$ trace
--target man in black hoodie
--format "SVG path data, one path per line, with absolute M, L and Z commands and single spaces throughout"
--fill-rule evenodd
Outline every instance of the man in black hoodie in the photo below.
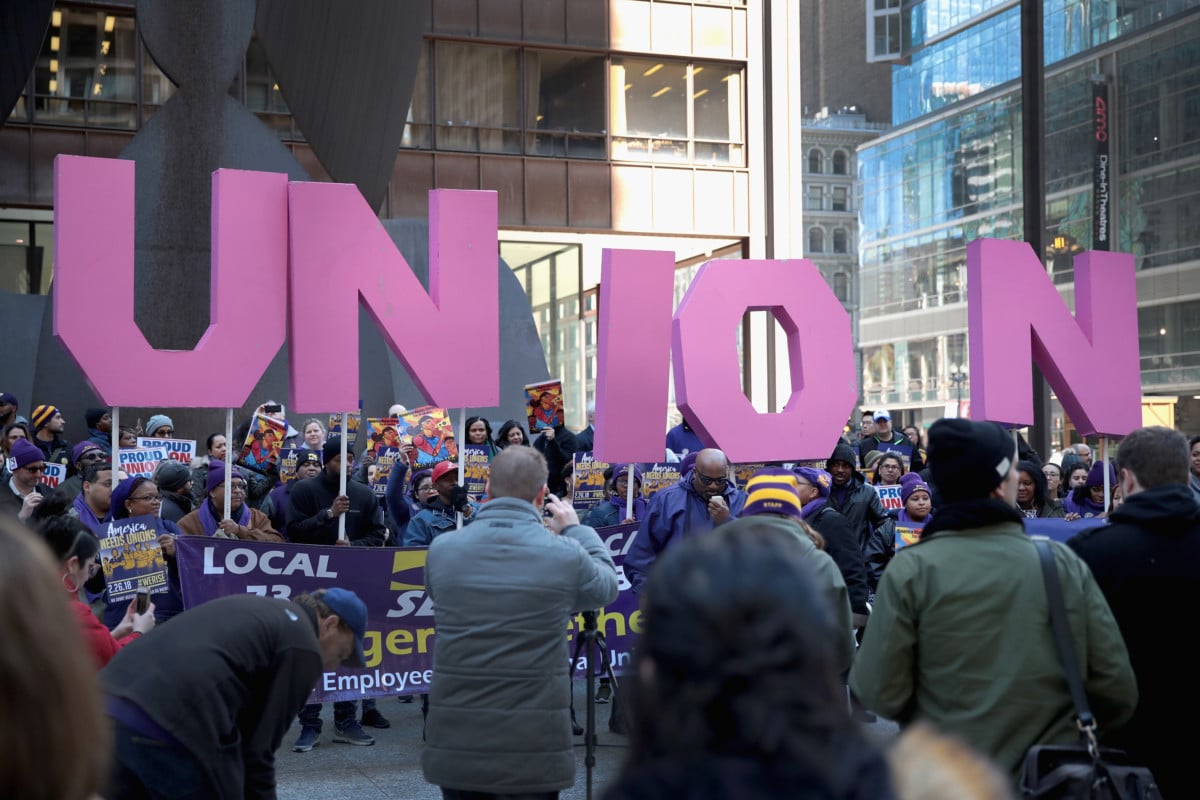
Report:
M 832 487 L 828 496 L 828 505 L 845 516 L 855 534 L 868 571 L 868 582 L 872 593 L 886 565 L 894 551 L 895 520 L 886 513 L 875 489 L 866 483 L 863 475 L 856 471 L 857 455 L 849 444 L 840 441 L 827 462 L 827 469 L 832 478 Z
M 1165 797 L 1182 797 L 1194 790 L 1190 772 L 1190 742 L 1174 733 L 1177 721 L 1193 718 L 1200 710 L 1200 695 L 1191 686 L 1195 660 L 1182 656 L 1179 639 L 1180 624 L 1191 607 L 1200 578 L 1200 511 L 1189 487 L 1189 449 L 1183 435 L 1164 427 L 1146 427 L 1133 432 L 1121 442 L 1116 461 L 1124 503 L 1110 514 L 1110 524 L 1082 532 L 1067 543 L 1087 562 L 1115 617 L 1127 647 L 1138 686 L 1139 703 L 1131 721 L 1105 741 L 1130 753 L 1137 763 L 1149 765 Z

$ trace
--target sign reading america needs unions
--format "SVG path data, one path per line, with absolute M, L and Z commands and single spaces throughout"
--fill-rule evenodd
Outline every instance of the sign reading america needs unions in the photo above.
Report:
M 426 693 L 432 678 L 432 656 L 435 633 L 432 601 L 425 592 L 425 548 L 352 548 L 243 541 L 201 537 L 177 537 L 176 549 L 185 609 L 218 597 L 246 593 L 283 599 L 335 585 L 354 591 L 368 607 L 367 631 L 364 640 L 365 667 L 323 672 L 310 701 L 316 703 L 378 696 Z M 637 601 L 624 577 L 621 564 L 638 528 L 635 523 L 598 530 L 616 561 L 621 592 L 617 600 L 598 615 L 598 626 L 605 634 L 613 668 L 620 674 L 628 667 L 642 620 Z M 582 629 L 582 616 L 576 615 L 564 628 L 570 654 L 574 654 L 574 634 Z M 583 678 L 587 666 L 585 654 L 576 665 L 576 678 Z

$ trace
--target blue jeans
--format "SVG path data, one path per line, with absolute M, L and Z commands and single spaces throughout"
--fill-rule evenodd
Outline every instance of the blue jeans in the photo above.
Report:
M 109 788 L 106 797 L 136 800 L 201 800 L 215 796 L 206 772 L 193 755 L 181 747 L 147 738 L 117 720 L 113 724 L 115 750 Z
M 337 729 L 342 730 L 357 721 L 356 712 L 356 705 L 354 701 L 339 701 L 334 703 L 334 724 Z M 298 717 L 303 727 L 314 728 L 319 732 L 322 728 L 321 712 L 322 704 L 306 704 L 299 713 Z M 362 702 L 363 713 L 375 708 L 376 702 L 374 698 L 365 698 Z

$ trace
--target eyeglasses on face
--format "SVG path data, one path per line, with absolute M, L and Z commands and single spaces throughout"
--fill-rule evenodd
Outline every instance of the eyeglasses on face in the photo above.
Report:
M 157 493 L 152 494 L 147 494 L 135 496 L 131 495 L 128 500 L 152 503 L 161 503 L 161 496 Z
M 43 463 L 42 465 L 29 465 L 21 468 L 31 473 L 38 474 L 45 472 L 46 467 Z
M 707 476 L 698 472 L 696 474 L 701 483 L 706 486 L 717 486 L 726 484 L 729 479 L 725 476 L 713 477 Z

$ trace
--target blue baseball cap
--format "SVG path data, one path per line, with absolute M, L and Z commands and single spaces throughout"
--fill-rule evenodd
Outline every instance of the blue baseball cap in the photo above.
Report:
M 367 620 L 367 608 L 354 592 L 340 588 L 332 588 L 327 590 L 322 599 L 326 606 L 335 614 L 352 630 L 355 638 L 355 653 L 343 663 L 349 666 L 360 667 L 365 666 L 363 642 L 365 636 Z

